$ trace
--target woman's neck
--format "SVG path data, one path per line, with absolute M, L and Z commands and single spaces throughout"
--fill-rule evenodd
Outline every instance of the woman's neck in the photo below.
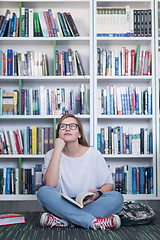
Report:
M 77 144 L 70 143 L 67 143 L 63 150 L 63 153 L 68 156 L 71 157 L 78 157 L 85 153 L 87 151 L 88 147 L 87 148 L 78 143 L 79 144 L 75 143 Z

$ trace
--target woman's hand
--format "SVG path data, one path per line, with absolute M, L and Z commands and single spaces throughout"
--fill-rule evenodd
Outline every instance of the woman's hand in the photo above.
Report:
M 66 143 L 65 142 L 65 141 L 60 138 L 56 138 L 55 140 L 54 147 L 54 151 L 56 150 L 60 150 L 58 151 L 62 152 L 64 148 Z
M 84 206 L 95 201 L 95 200 L 99 198 L 99 194 L 98 194 L 97 190 L 93 189 L 89 189 L 88 192 L 91 192 L 96 193 L 92 196 L 88 196 L 87 199 L 88 200 L 83 201 L 83 204 Z

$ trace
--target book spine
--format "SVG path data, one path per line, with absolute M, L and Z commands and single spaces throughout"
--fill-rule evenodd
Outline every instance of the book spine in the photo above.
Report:
M 140 55 L 140 44 L 138 44 L 137 47 L 136 57 L 135 70 L 135 75 L 137 76 L 139 71 L 139 67 Z
M 53 17 L 52 10 L 50 9 L 48 9 L 49 14 L 52 27 L 54 34 L 55 37 L 59 36 L 57 35 L 57 31 Z
M 75 23 L 70 12 L 67 13 L 69 21 L 69 22 L 71 26 L 71 27 L 73 30 L 74 36 L 79 36 L 79 32 L 78 31 Z
M 73 76 L 73 69 L 72 58 L 71 49 L 68 49 L 68 55 L 70 68 L 70 75 Z
M 6 171 L 6 186 L 5 193 L 7 194 L 11 194 L 11 168 L 8 168 L 7 166 Z
M 132 194 L 136 194 L 137 192 L 137 171 L 136 167 L 133 167 L 132 170 Z
M 63 32 L 64 37 L 67 37 L 67 33 L 64 22 L 62 16 L 60 12 L 57 12 L 58 17 L 61 27 L 61 28 Z
M 21 37 L 25 37 L 25 9 L 23 6 L 21 9 L 21 14 L 22 28 L 22 33 Z
M 3 19 L 3 21 L 0 31 L 0 37 L 3 37 L 7 27 L 9 19 L 9 15 L 10 11 L 11 10 L 7 9 L 5 15 Z
M 29 9 L 27 8 L 25 8 L 25 37 L 29 37 Z
M 30 38 L 34 36 L 33 22 L 33 9 L 31 8 L 29 8 L 29 24 L 28 22 L 29 28 L 29 36 Z
M 13 74 L 13 50 L 12 49 L 8 49 L 7 52 L 7 76 L 12 76 Z

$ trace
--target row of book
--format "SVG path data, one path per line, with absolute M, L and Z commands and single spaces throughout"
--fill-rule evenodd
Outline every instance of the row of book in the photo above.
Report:
M 0 115 L 62 115 L 67 113 L 76 114 L 89 114 L 89 90 L 86 84 L 81 84 L 76 92 L 74 89 L 69 90 L 66 88 L 46 89 L 43 85 L 36 89 L 21 89 L 21 93 L 17 90 L 13 90 L 13 92 L 6 92 L 0 88 Z M 19 94 L 21 94 L 21 104 L 19 101 Z
M 0 168 L 0 194 L 35 194 L 42 185 L 43 184 L 43 180 L 42 165 L 40 164 L 36 164 L 35 167 L 31 168 L 20 168 L 22 169 L 9 167 L 4 168 Z
M 126 166 L 118 167 L 110 166 L 114 183 L 114 190 L 117 191 L 121 192 L 123 194 L 152 194 L 154 193 L 153 188 L 153 168 L 152 166 L 144 167 L 133 167 L 130 165 L 124 165 Z
M 97 136 L 97 149 L 103 154 L 136 154 L 134 155 L 143 154 L 152 154 L 153 152 L 153 141 L 152 130 L 147 128 L 133 127 L 128 127 L 118 126 L 114 127 L 108 126 L 109 127 L 105 128 L 98 129 Z
M 25 53 L 18 53 L 18 52 L 11 49 L 8 49 L 5 51 L 0 50 L 0 76 L 45 76 L 49 75 L 48 63 L 48 59 L 46 54 L 41 52 L 32 51 L 28 51 Z
M 11 10 L 7 9 L 4 15 L 0 15 L 0 37 L 56 37 L 75 37 L 79 36 L 79 33 L 74 20 L 70 12 L 56 12 L 52 9 L 49 9 L 45 11 L 35 11 L 31 8 L 26 8 L 22 7 L 20 12 L 20 10 L 19 9 L 15 10 Z M 20 33 L 20 25 L 22 29 Z
M 132 76 L 151 75 L 152 73 L 152 55 L 151 51 L 147 50 L 141 50 L 140 47 L 140 43 L 139 45 L 138 43 L 136 51 L 135 49 L 129 50 L 125 47 L 120 48 L 122 49 L 116 50 L 108 50 L 105 48 L 101 49 L 97 47 L 97 75 L 110 76 Z
M 133 9 L 129 7 L 131 6 L 127 6 L 125 7 L 98 7 L 97 10 L 97 36 L 100 37 L 134 37 L 132 36 L 139 37 L 148 37 L 152 36 L 152 13 L 151 9 Z
M 65 76 L 63 75 L 70 76 L 85 75 L 85 74 L 81 59 L 80 60 L 80 56 L 77 50 L 73 51 L 73 50 L 69 48 L 67 51 L 62 51 L 56 50 L 56 76 Z
M 158 10 L 158 37 L 160 37 L 160 8 L 156 9 Z
M 9 167 L 5 168 L 0 168 L 0 194 L 35 194 L 38 190 L 43 184 L 43 172 L 41 164 L 36 164 L 35 168 L 13 168 Z M 122 193 L 123 194 L 153 194 L 153 166 L 145 167 L 133 167 L 129 165 L 124 165 L 126 166 L 118 167 L 110 166 L 112 174 L 114 185 L 114 190 Z
M 0 50 L 0 76 L 49 76 L 48 60 L 47 56 L 45 53 L 33 51 L 28 51 L 25 53 L 16 53 L 18 52 L 11 49 L 8 49 L 5 51 Z M 77 50 L 73 51 L 72 49 L 69 49 L 66 51 L 59 52 L 59 50 L 56 50 L 56 59 L 54 60 L 56 63 L 56 76 L 60 75 L 63 76 L 68 76 L 72 75 L 76 76 L 79 75 L 83 75 L 85 74 L 79 54 Z
M 152 87 L 148 87 L 144 90 L 138 87 L 133 87 L 132 84 L 130 88 L 129 86 L 123 87 L 118 87 L 114 85 L 112 86 L 106 86 L 106 88 L 102 89 L 97 89 L 97 108 L 98 114 L 115 115 L 135 115 L 133 114 L 140 115 L 151 115 L 152 113 Z
M 50 150 L 53 148 L 54 140 L 54 128 L 52 127 L 41 127 L 33 126 L 31 127 L 27 126 L 26 128 L 22 129 L 18 129 L 10 130 L 0 129 L 0 154 L 7 154 L 11 155 L 11 154 L 15 155 L 20 154 L 31 154 L 33 155 L 40 154 L 38 155 L 45 154 Z

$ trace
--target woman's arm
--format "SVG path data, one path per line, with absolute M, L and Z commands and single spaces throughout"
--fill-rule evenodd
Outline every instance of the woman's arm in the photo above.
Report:
M 97 190 L 93 189 L 90 189 L 87 191 L 92 192 L 96 194 L 90 197 L 85 201 L 84 202 L 83 204 L 85 205 L 90 203 L 94 201 L 100 197 L 99 192 L 98 194 Z M 114 185 L 111 183 L 107 183 L 103 185 L 102 185 L 100 189 L 98 190 L 100 191 L 104 194 L 106 192 L 113 191 Z
M 62 139 L 58 138 L 55 141 L 54 146 L 54 150 L 52 155 L 51 160 L 49 164 L 45 174 L 44 177 L 44 181 L 45 185 L 55 187 L 57 186 L 59 178 L 59 170 L 60 164 L 61 154 L 65 145 L 65 143 Z
M 102 185 L 100 189 L 99 190 L 103 193 L 110 191 L 113 191 L 114 187 L 114 184 L 110 183 L 105 183 L 107 184 Z

